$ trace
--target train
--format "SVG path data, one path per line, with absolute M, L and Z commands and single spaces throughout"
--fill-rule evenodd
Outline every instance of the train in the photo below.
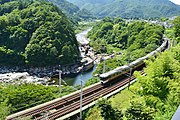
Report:
M 168 44 L 168 39 L 164 37 L 163 36 L 163 40 L 164 40 L 160 47 L 159 47 L 155 50 L 145 56 L 138 59 L 132 62 L 127 65 L 122 66 L 110 71 L 99 75 L 100 81 L 102 85 L 103 83 L 103 85 L 107 83 L 108 83 L 108 82 L 120 77 L 121 76 L 127 73 L 129 73 L 136 70 L 140 67 L 144 65 L 145 64 L 144 61 L 145 60 L 153 56 L 154 56 L 158 55 L 156 54 L 163 51 L 167 48 Z

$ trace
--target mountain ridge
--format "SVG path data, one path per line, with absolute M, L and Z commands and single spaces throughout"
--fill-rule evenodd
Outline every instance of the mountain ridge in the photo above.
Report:
M 67 15 L 69 19 L 72 19 L 70 20 L 74 22 L 74 23 L 81 20 L 81 19 L 84 20 L 91 18 L 95 18 L 94 17 L 90 12 L 83 8 L 84 9 L 81 9 L 77 6 L 70 2 L 66 0 L 47 0 L 47 1 L 52 3 L 60 8 L 66 15 L 66 17 Z
M 111 16 L 127 18 L 138 17 L 142 18 L 155 17 L 170 17 L 178 15 L 180 15 L 180 5 L 177 5 L 167 0 L 157 0 L 159 1 L 153 0 L 108 0 L 104 1 L 96 0 L 67 0 L 70 2 L 76 5 L 81 9 L 85 8 L 94 14 L 99 17 L 104 17 L 108 16 L 113 17 Z

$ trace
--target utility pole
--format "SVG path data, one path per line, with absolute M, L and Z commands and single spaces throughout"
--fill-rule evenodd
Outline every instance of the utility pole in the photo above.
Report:
M 129 70 L 130 74 L 129 72 L 129 78 L 128 89 L 129 91 L 130 83 L 131 79 L 132 69 L 130 66 L 130 59 L 131 51 L 128 56 L 128 64 Z
M 83 100 L 82 102 L 83 94 L 83 85 L 82 76 L 82 72 L 81 74 L 81 85 L 80 98 L 80 120 L 82 120 L 82 104 Z
M 61 86 L 62 82 L 62 78 L 61 77 L 62 72 L 59 68 L 58 73 L 59 71 L 59 90 L 60 96 L 61 98 L 62 87 Z
M 82 120 L 82 99 L 83 95 L 82 84 L 82 79 L 81 82 L 81 87 L 80 100 L 80 120 Z
M 49 114 L 46 110 L 45 120 L 48 120 L 48 116 Z
M 132 73 L 132 68 L 130 68 L 129 79 L 128 89 L 129 91 L 131 79 Z
M 106 67 L 105 69 L 106 65 L 106 62 L 104 54 L 103 57 L 104 62 L 103 69 L 103 73 L 107 72 L 106 71 Z

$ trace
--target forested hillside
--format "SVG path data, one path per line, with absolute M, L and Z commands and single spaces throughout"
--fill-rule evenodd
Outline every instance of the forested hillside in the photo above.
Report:
M 78 21 L 85 20 L 92 18 L 94 18 L 94 17 L 88 10 L 84 9 L 80 10 L 82 9 L 79 9 L 79 7 L 65 0 L 46 0 L 48 1 L 53 3 L 53 4 L 58 6 L 59 8 L 63 10 L 63 11 L 74 24 L 76 25 Z
M 161 42 L 160 40 L 162 37 L 162 33 L 164 32 L 164 28 L 162 26 L 141 21 L 136 21 L 130 22 L 128 23 L 123 20 L 118 18 L 114 19 L 108 18 L 106 18 L 101 21 L 102 22 L 97 23 L 89 33 L 88 36 L 89 37 L 91 38 L 91 42 L 92 46 L 96 45 L 97 42 L 101 47 L 101 45 L 110 44 L 114 47 L 120 48 L 123 49 L 130 47 L 129 49 L 132 51 L 133 50 L 138 49 L 141 47 L 148 47 L 147 45 L 150 43 L 154 44 L 151 46 L 157 47 L 157 45 Z M 149 49 L 152 47 L 150 47 L 145 49 L 149 52 L 153 49 Z M 99 49 L 94 49 L 97 50 Z
M 154 24 L 146 22 L 140 21 L 125 22 L 124 20 L 118 18 L 114 19 L 106 18 L 94 26 L 92 30 L 89 32 L 88 37 L 91 39 L 90 44 L 98 54 L 104 52 L 110 54 L 114 53 L 118 55 L 115 58 L 107 60 L 106 63 L 107 68 L 106 71 L 108 71 L 117 67 L 123 65 L 128 62 L 128 60 L 132 61 L 143 56 L 144 55 L 154 50 L 161 44 L 163 40 L 162 39 L 164 31 L 164 27 Z M 102 73 L 103 63 L 99 64 L 96 70 L 97 73 Z M 102 46 L 104 46 L 104 51 L 102 51 Z
M 161 17 L 168 17 L 178 15 L 180 15 L 180 6 L 176 5 L 168 0 L 68 0 L 68 1 L 73 3 L 81 8 L 85 8 L 94 14 L 99 17 L 112 16 L 116 16 L 124 18 L 142 18 Z
M 1 0 L 0 3 L 0 33 L 0 64 L 9 66 L 14 65 L 19 65 L 42 66 L 47 66 L 51 65 L 73 63 L 78 59 L 79 55 L 78 44 L 74 32 L 73 28 L 71 24 L 67 19 L 65 15 L 63 14 L 59 8 L 49 3 L 41 1 L 34 1 L 30 0 L 22 1 Z
M 65 12 L 69 14 L 74 14 L 78 12 L 79 11 L 79 7 L 73 4 L 68 2 L 69 1 L 63 0 L 46 0 L 55 4 L 59 7 Z

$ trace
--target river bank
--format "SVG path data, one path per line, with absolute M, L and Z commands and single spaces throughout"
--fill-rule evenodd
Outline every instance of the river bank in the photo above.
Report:
M 91 28 L 77 34 L 76 36 L 77 40 L 80 44 L 79 50 L 80 50 L 82 60 L 77 63 L 76 63 L 69 65 L 61 65 L 45 67 L 17 67 L 19 66 L 13 67 L 0 67 L 0 83 L 4 82 L 7 83 L 11 83 L 15 82 L 22 83 L 26 82 L 29 83 L 45 84 L 49 84 L 48 82 L 52 76 L 57 75 L 58 75 L 58 70 L 61 70 L 63 75 L 77 74 L 83 71 L 87 71 L 92 68 L 93 68 L 94 64 L 94 54 L 92 48 L 88 47 L 89 41 L 88 37 L 87 39 L 86 37 L 87 33 L 91 30 Z M 90 55 L 88 54 L 91 53 Z M 90 49 L 90 53 L 89 51 Z
M 79 48 L 81 55 L 82 60 L 77 63 L 76 63 L 69 65 L 64 65 L 58 66 L 60 65 L 55 66 L 43 67 L 17 67 L 0 67 L 0 83 L 9 83 L 16 84 L 27 83 L 31 83 L 47 85 L 58 84 L 58 70 L 61 70 L 63 79 L 69 84 L 67 85 L 77 85 L 79 84 L 81 79 L 85 81 L 86 81 L 93 77 L 93 72 L 94 72 L 96 68 L 96 64 L 98 64 L 103 60 L 110 59 L 114 57 L 114 54 L 110 55 L 106 54 L 95 54 L 92 47 L 90 46 L 89 45 L 89 40 L 90 39 L 86 38 L 87 33 L 91 30 L 91 28 L 84 31 L 83 31 L 76 35 L 77 40 L 80 44 Z M 55 80 L 53 76 L 57 76 Z M 82 73 L 82 75 L 79 74 Z

